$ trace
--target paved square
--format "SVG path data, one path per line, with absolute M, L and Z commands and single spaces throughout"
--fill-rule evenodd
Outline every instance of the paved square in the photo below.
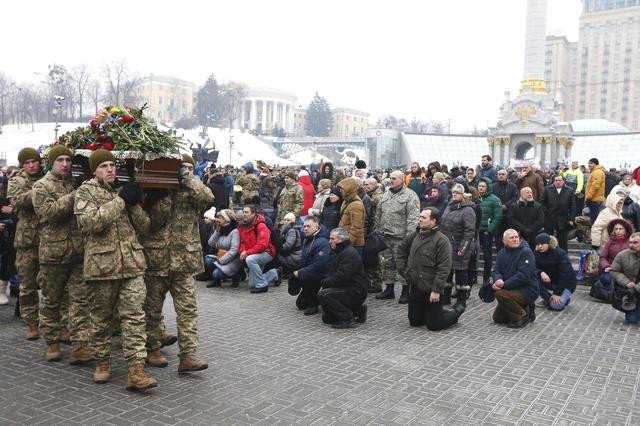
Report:
M 26 342 L 22 323 L 13 317 L 13 306 L 0 306 L 0 425 L 27 424 L 149 424 L 445 424 L 450 425 L 505 424 L 640 424 L 639 378 L 640 358 L 640 327 L 623 325 L 623 314 L 590 299 L 584 287 L 579 287 L 566 311 L 559 313 L 538 309 L 537 322 L 519 331 L 495 325 L 490 320 L 494 304 L 484 304 L 474 295 L 459 325 L 439 333 L 409 327 L 405 306 L 369 297 L 369 321 L 351 330 L 334 330 L 322 324 L 319 316 L 304 317 L 296 308 L 284 285 L 259 295 L 250 295 L 245 287 L 207 289 L 199 282 L 200 355 L 211 363 L 208 370 L 190 375 L 177 375 L 177 345 L 164 349 L 170 361 L 168 369 L 147 369 L 160 382 L 158 387 L 146 393 L 138 394 L 125 391 L 126 372 L 117 338 L 115 342 L 111 383 L 96 386 L 92 381 L 93 366 L 75 367 L 67 365 L 69 346 L 63 346 L 65 362 L 48 364 L 44 359 L 44 341 Z M 169 331 L 175 332 L 175 318 L 168 300 L 165 309 Z

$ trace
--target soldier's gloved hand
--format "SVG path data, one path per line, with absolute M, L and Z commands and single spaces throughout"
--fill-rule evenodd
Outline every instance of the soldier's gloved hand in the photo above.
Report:
M 149 189 L 145 190 L 146 195 L 145 206 L 152 207 L 160 199 L 166 197 L 169 193 L 168 189 L 152 188 L 154 189 Z
M 137 204 L 142 201 L 143 194 L 142 190 L 136 182 L 127 182 L 122 188 L 119 193 L 119 197 L 123 199 L 127 207 L 128 206 L 133 206 Z

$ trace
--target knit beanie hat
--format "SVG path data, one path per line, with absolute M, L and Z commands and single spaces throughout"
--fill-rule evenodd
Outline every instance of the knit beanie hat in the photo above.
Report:
M 550 238 L 549 234 L 545 233 L 541 233 L 536 236 L 535 241 L 536 245 L 539 244 L 549 244 L 550 242 Z
M 321 179 L 318 183 L 319 190 L 321 188 L 322 190 L 330 188 L 332 183 L 330 179 Z
M 189 163 L 195 167 L 195 161 L 192 156 L 187 154 L 183 154 L 182 157 L 182 162 L 185 163 Z
M 298 177 L 306 176 L 310 176 L 309 175 L 308 171 L 307 171 L 303 169 L 298 172 Z
M 457 183 L 452 187 L 451 192 L 453 193 L 457 193 L 464 194 L 464 188 L 462 184 Z
M 55 145 L 49 150 L 47 154 L 48 158 L 48 164 L 51 165 L 55 161 L 57 157 L 64 155 L 71 157 L 72 155 L 71 150 L 70 152 L 69 148 L 64 145 Z
M 111 161 L 115 163 L 116 159 L 112 153 L 112 152 L 101 148 L 97 150 L 93 151 L 89 158 L 89 161 L 91 172 L 94 173 L 98 166 L 104 162 Z
M 336 186 L 335 186 L 331 188 L 330 193 L 330 194 L 334 194 L 338 196 L 341 200 L 343 198 L 340 189 Z
M 18 155 L 18 159 L 20 167 L 22 167 L 24 163 L 28 160 L 36 160 L 40 162 L 41 162 L 41 157 L 37 150 L 33 148 L 29 147 L 26 147 L 19 151 Z
M 296 171 L 290 171 L 286 173 L 285 176 L 288 177 L 293 180 L 297 180 L 298 175 L 294 172 Z
M 204 218 L 211 220 L 215 220 L 216 213 L 216 209 L 215 207 L 212 207 L 208 210 L 203 213 Z
M 296 218 L 294 214 L 292 212 L 288 212 L 290 213 L 285 214 L 284 218 L 285 220 L 289 220 L 295 222 Z

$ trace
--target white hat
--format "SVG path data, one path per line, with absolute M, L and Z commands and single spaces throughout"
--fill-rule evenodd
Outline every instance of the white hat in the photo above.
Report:
M 217 208 L 213 207 L 208 210 L 204 212 L 204 218 L 211 220 L 215 220 L 216 213 L 216 209 Z
M 288 212 L 290 213 L 285 214 L 284 218 L 285 220 L 289 220 L 295 222 L 296 218 L 294 214 L 292 212 Z
M 305 176 L 309 176 L 309 174 L 306 170 L 302 169 L 304 170 L 300 170 L 298 174 L 298 177 Z

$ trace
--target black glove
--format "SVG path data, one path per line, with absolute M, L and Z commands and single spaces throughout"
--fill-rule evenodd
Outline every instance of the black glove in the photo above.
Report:
M 141 202 L 144 194 L 142 190 L 136 182 L 128 182 L 124 184 L 118 195 L 122 198 L 127 206 L 133 206 Z
M 144 191 L 146 195 L 145 207 L 151 208 L 159 199 L 166 197 L 169 193 L 168 189 L 162 189 L 154 188 L 152 189 L 148 189 Z

